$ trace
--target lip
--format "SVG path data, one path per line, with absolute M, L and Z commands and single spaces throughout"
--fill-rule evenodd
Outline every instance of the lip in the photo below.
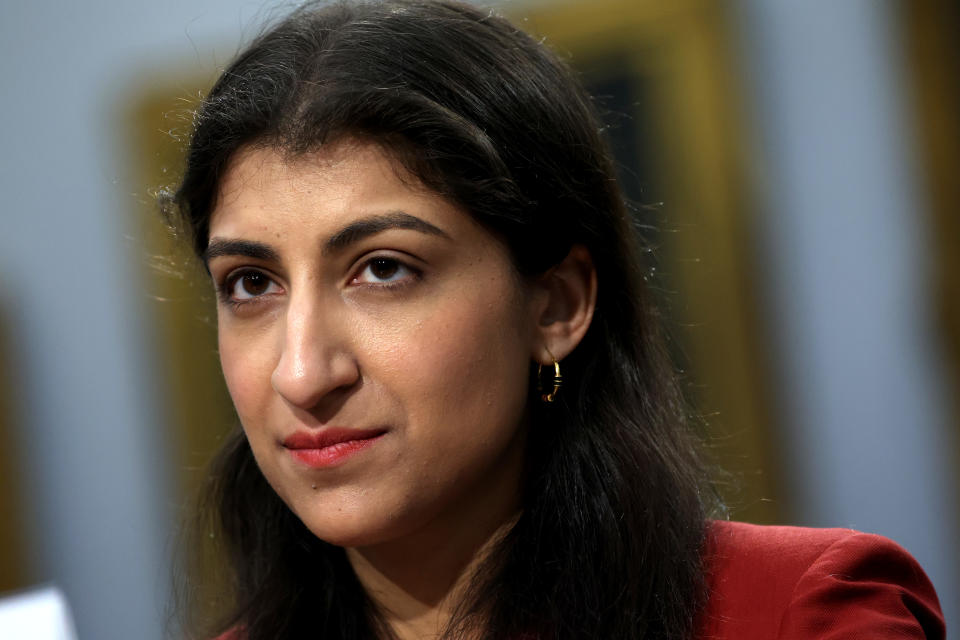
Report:
M 335 466 L 355 454 L 376 442 L 388 430 L 384 429 L 369 429 L 365 430 L 338 428 L 329 428 L 318 431 L 299 431 L 285 438 L 282 443 L 294 459 L 312 468 L 323 468 Z

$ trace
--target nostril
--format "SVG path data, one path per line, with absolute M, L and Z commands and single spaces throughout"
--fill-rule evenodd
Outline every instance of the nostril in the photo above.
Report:
M 322 357 L 303 358 L 290 354 L 284 354 L 273 373 L 271 379 L 272 388 L 289 404 L 304 410 L 313 410 L 324 403 L 337 402 L 338 398 L 348 393 L 357 386 L 361 378 L 359 368 L 355 360 L 344 352 L 336 352 Z

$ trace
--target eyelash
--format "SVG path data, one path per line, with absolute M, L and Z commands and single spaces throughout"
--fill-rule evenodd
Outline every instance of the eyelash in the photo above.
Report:
M 230 271 L 216 286 L 217 293 L 221 303 L 236 310 L 244 305 L 261 303 L 269 294 L 262 294 L 243 299 L 236 299 L 232 296 L 237 283 L 244 277 L 253 274 L 263 276 L 272 284 L 276 285 L 276 279 L 266 272 L 260 269 L 245 267 Z M 395 263 L 398 269 L 406 270 L 410 275 L 399 280 L 382 282 L 359 282 L 354 286 L 372 287 L 382 290 L 397 290 L 407 286 L 421 279 L 423 273 L 406 262 L 391 256 L 375 255 L 365 260 L 355 271 L 356 275 L 350 278 L 349 282 L 353 283 L 369 268 L 378 261 L 384 261 Z
M 245 299 L 234 299 L 233 293 L 238 282 L 243 278 L 249 275 L 256 275 L 264 277 L 268 282 L 268 288 L 271 284 L 276 285 L 276 280 L 268 273 L 259 269 L 244 267 L 229 272 L 216 286 L 217 293 L 221 303 L 231 308 L 236 309 L 248 304 L 256 304 L 262 302 L 265 294 L 256 295 Z
M 410 275 L 397 280 L 375 282 L 355 283 L 359 286 L 370 286 L 378 288 L 391 290 L 403 287 L 420 278 L 422 273 L 404 261 L 392 256 L 374 255 L 365 260 L 355 272 L 357 274 L 349 280 L 352 284 L 377 262 L 380 261 L 391 263 L 399 270 L 405 270 Z

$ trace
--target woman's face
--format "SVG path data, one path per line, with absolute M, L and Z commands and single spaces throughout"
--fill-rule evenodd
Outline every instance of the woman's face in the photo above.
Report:
M 470 522 L 477 526 L 503 521 L 516 511 L 525 437 L 524 420 L 530 359 L 537 345 L 536 292 L 516 274 L 505 246 L 458 207 L 398 173 L 395 165 L 376 146 L 345 142 L 292 161 L 269 149 L 246 149 L 235 158 L 224 177 L 211 221 L 207 263 L 219 292 L 218 315 L 220 357 L 226 382 L 258 465 L 275 491 L 316 536 L 340 546 L 361 546 L 392 540 L 440 523 Z

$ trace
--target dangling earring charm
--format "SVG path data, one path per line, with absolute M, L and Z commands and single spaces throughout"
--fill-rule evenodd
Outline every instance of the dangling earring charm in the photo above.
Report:
M 552 379 L 545 385 L 541 373 L 543 365 L 538 364 L 537 375 L 537 388 L 541 395 L 541 400 L 545 403 L 552 403 L 562 384 L 562 377 L 560 371 L 559 363 L 554 359 L 553 365 L 554 371 Z M 552 387 L 549 393 L 544 389 L 548 387 Z

